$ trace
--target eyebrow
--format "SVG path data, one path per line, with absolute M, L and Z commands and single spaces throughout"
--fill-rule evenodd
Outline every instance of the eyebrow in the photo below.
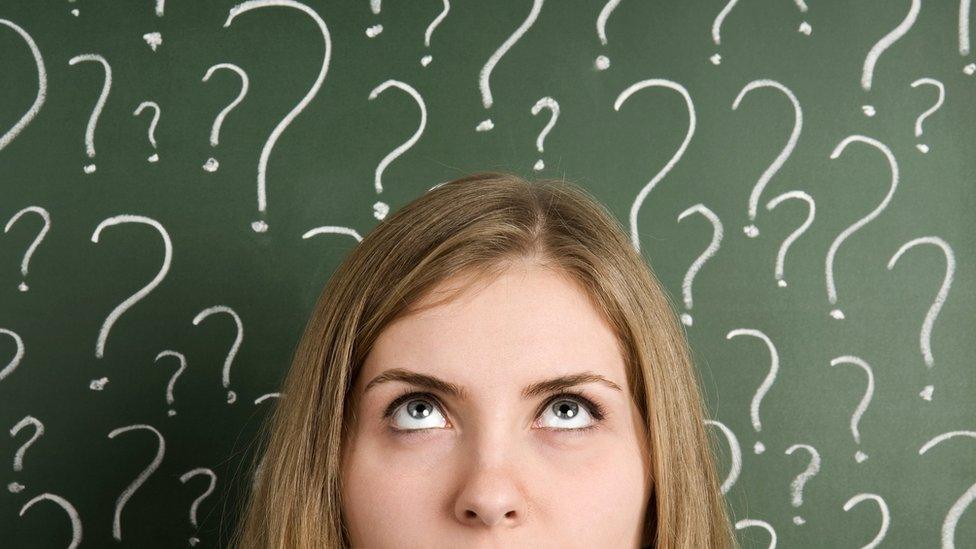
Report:
M 427 389 L 450 395 L 462 401 L 467 399 L 467 392 L 464 387 L 442 380 L 434 376 L 415 372 L 400 368 L 393 368 L 378 375 L 367 384 L 364 390 L 364 394 L 377 385 L 387 382 L 399 381 Z M 580 373 L 565 375 L 533 383 L 523 388 L 522 395 L 526 399 L 542 395 L 553 393 L 582 384 L 595 382 L 603 384 L 617 391 L 622 391 L 619 385 L 598 374 L 590 372 L 580 372 Z

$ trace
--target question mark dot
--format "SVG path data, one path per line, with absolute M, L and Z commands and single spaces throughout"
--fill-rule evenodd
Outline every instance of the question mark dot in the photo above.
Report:
M 84 167 L 84 173 L 88 174 L 93 173 L 96 169 L 96 168 L 95 164 L 90 164 Z
M 794 516 L 793 519 L 794 524 L 799 525 L 805 524 L 806 521 L 801 517 L 799 516 Z
M 383 27 L 380 23 L 367 28 L 366 31 L 366 37 L 373 38 L 379 34 L 383 31 Z
M 539 171 L 544 169 L 545 167 L 544 161 L 542 159 L 538 159 L 534 165 L 534 170 Z
M 191 546 L 195 546 L 200 542 L 199 538 L 194 537 L 190 537 L 192 538 L 189 538 L 189 543 Z
M 688 326 L 692 326 L 693 322 L 693 319 L 690 314 L 684 312 L 681 316 L 682 323 Z
M 237 394 L 233 391 L 228 391 L 227 398 L 227 403 L 230 404 L 234 403 L 237 399 Z
M 758 441 L 757 441 L 754 446 L 754 452 L 757 454 L 761 454 L 765 451 L 765 447 L 763 443 Z
M 219 162 L 215 158 L 211 157 L 206 162 L 203 166 L 203 169 L 208 172 L 215 172 L 219 167 Z
M 168 416 L 170 416 L 171 417 L 176 415 L 176 411 L 172 409 L 168 410 Z
M 808 22 L 803 21 L 798 28 L 798 32 L 808 36 L 812 33 L 812 28 Z
M 920 397 L 927 401 L 932 401 L 932 394 L 934 390 L 934 385 L 927 385 L 919 394 Z
M 782 288 L 783 288 L 787 287 L 787 283 L 785 280 L 781 279 L 777 281 L 777 285 Z
M 148 161 L 152 163 L 154 163 L 158 161 L 159 159 L 159 155 L 154 153 L 153 155 L 147 158 Z
M 594 64 L 597 69 L 602 71 L 608 69 L 610 65 L 610 59 L 604 55 L 599 55 L 596 59 Z
M 721 62 L 721 54 L 717 53 L 710 57 L 710 61 L 715 65 L 719 65 Z
M 77 9 L 72 9 L 71 12 L 75 17 L 78 17 L 79 15 L 79 10 Z
M 268 231 L 268 224 L 262 220 L 257 221 L 253 221 L 251 225 L 252 229 L 256 232 L 262 233 Z
M 855 459 L 857 463 L 861 463 L 867 459 L 868 455 L 863 452 L 859 451 L 855 453 Z
M 743 228 L 744 233 L 751 238 L 755 238 L 759 233 L 759 228 L 754 225 L 748 225 Z
M 426 56 L 422 57 L 421 62 L 422 66 L 426 67 L 430 64 L 432 60 L 432 56 L 430 55 L 424 55 Z
M 835 319 L 843 319 L 846 317 L 840 309 L 834 309 L 830 312 L 830 316 L 834 318 Z
M 8 484 L 8 490 L 12 493 L 18 493 L 22 491 L 25 487 L 25 486 L 19 483 L 15 482 L 12 482 Z
M 18 287 L 18 288 L 21 292 L 25 292 L 28 291 L 29 288 L 26 282 L 21 282 Z
M 916 145 L 917 149 L 924 154 L 928 152 L 929 151 L 929 147 L 925 144 L 920 143 Z
M 373 211 L 373 216 L 379 220 L 384 220 L 389 212 L 389 206 L 385 203 L 380 201 L 373 204 Z
M 487 131 L 492 130 L 494 126 L 493 122 L 490 118 L 482 121 L 476 127 L 476 131 Z
M 873 117 L 876 113 L 876 112 L 875 108 L 871 105 L 864 105 L 863 107 L 862 105 L 862 110 L 865 115 L 869 117 Z
M 964 67 L 963 71 L 966 75 L 970 75 L 971 77 L 975 72 L 976 74 L 976 63 L 970 63 Z

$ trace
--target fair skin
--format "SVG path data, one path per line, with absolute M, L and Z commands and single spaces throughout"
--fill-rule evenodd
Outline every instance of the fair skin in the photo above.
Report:
M 627 383 L 625 362 L 611 329 L 572 280 L 532 264 L 519 264 L 486 285 L 476 284 L 452 301 L 400 317 L 384 329 L 366 359 L 353 389 L 357 419 L 342 450 L 342 513 L 353 547 L 380 548 L 532 547 L 639 548 L 651 485 L 643 424 Z M 522 389 L 542 381 L 585 372 L 592 377 L 559 391 L 525 395 Z M 463 398 L 441 387 L 426 387 L 403 380 L 405 372 L 432 376 L 461 389 Z M 578 392 L 604 409 L 602 420 L 575 394 L 553 398 L 566 390 Z M 408 392 L 419 392 L 396 405 L 388 418 L 383 413 L 396 398 Z

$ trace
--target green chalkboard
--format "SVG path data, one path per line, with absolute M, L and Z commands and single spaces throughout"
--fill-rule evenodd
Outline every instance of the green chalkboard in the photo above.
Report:
M 531 177 L 564 177 L 587 188 L 611 209 L 679 304 L 722 448 L 719 471 L 743 547 L 864 547 L 960 547 L 976 545 L 976 338 L 976 244 L 976 80 L 969 3 L 912 0 L 620 2 L 355 2 L 233 1 L 3 0 L 0 8 L 0 310 L 0 450 L 5 491 L 0 496 L 0 546 L 66 547 L 80 534 L 82 547 L 223 547 L 247 479 L 243 469 L 257 427 L 268 414 L 313 301 L 332 272 L 382 218 L 438 183 L 482 170 L 507 170 Z

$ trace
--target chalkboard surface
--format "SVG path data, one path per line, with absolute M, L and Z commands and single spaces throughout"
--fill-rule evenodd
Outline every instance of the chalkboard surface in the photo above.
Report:
M 0 500 L 0 545 L 11 547 L 139 547 L 224 546 L 247 478 L 242 467 L 257 427 L 276 403 L 278 386 L 316 296 L 337 265 L 383 217 L 436 184 L 476 171 L 502 169 L 533 177 L 564 177 L 589 189 L 616 214 L 681 309 L 723 452 L 719 471 L 743 547 L 976 547 L 976 314 L 976 214 L 976 71 L 970 3 L 911 0 L 619 2 L 365 2 L 232 1 L 6 0 L 0 6 L 0 224 L 0 416 L 4 487 Z

